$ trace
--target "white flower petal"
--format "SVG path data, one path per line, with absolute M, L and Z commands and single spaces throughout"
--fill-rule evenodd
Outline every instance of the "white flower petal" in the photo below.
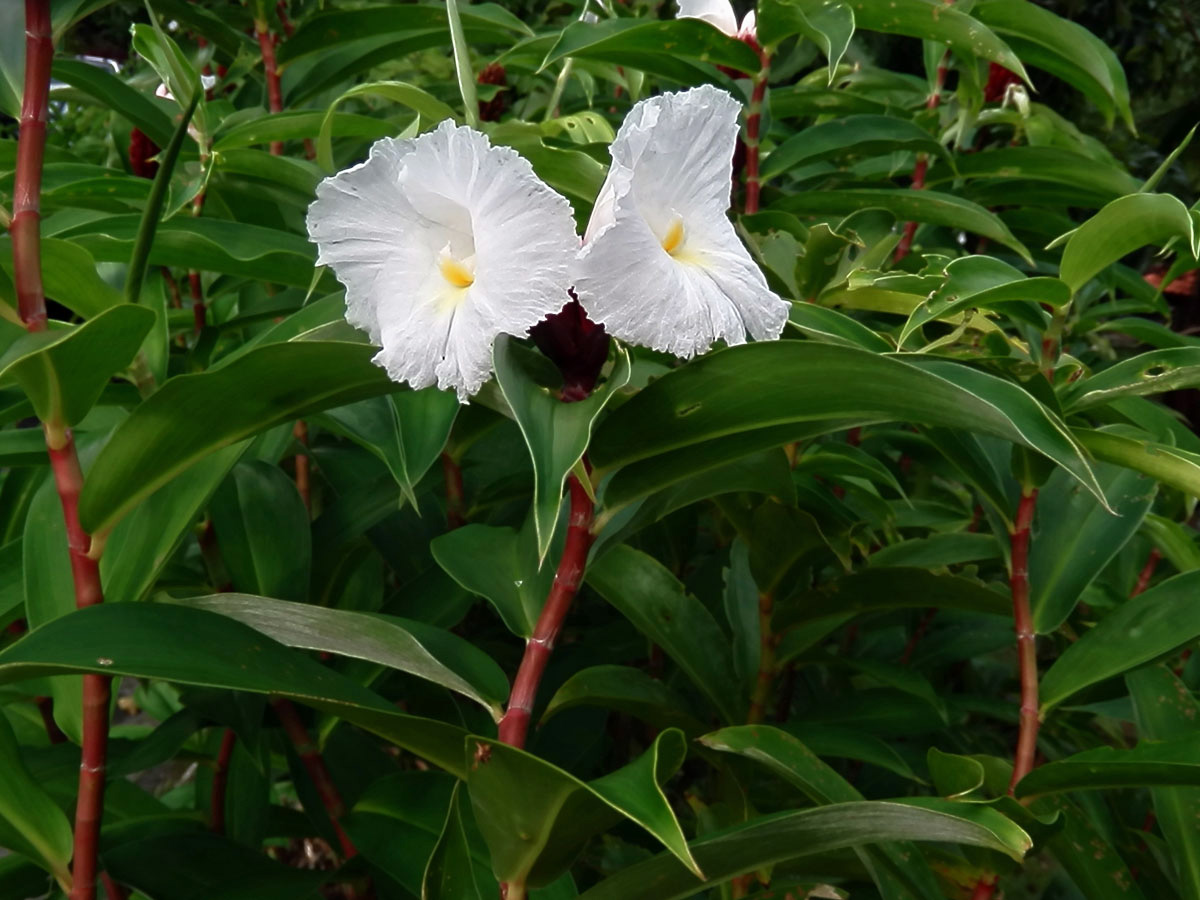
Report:
M 706 85 L 689 91 L 662 95 L 634 105 L 611 146 L 613 162 L 600 195 L 575 267 L 575 292 L 591 318 L 621 339 L 687 357 L 706 351 L 716 339 L 737 345 L 750 336 L 759 340 L 778 338 L 786 321 L 790 305 L 773 293 L 727 219 L 732 183 L 732 157 L 738 134 L 739 105 L 727 92 Z
M 737 20 L 731 3 L 727 0 L 677 0 L 678 10 L 676 18 L 697 18 L 708 22 L 727 35 L 734 36 L 738 33 Z
M 365 331 L 382 348 L 374 359 L 395 379 L 418 388 L 434 384 L 456 390 L 461 400 L 478 391 L 491 373 L 491 345 L 499 332 L 521 336 L 545 315 L 558 311 L 566 300 L 571 262 L 578 244 L 569 203 L 537 178 L 528 161 L 509 148 L 492 146 L 484 134 L 446 121 L 434 131 L 411 140 L 384 139 L 373 145 L 367 161 L 322 182 L 308 214 L 309 238 L 319 245 L 318 263 L 331 266 L 346 289 L 347 321 Z
M 738 39 L 756 38 L 756 11 L 751 9 L 745 16 L 737 33 Z

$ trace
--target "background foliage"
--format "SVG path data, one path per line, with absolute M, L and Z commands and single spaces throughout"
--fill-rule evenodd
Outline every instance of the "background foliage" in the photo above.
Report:
M 339 284 L 315 265 L 302 220 L 319 178 L 359 161 L 375 138 L 421 131 L 464 112 L 442 4 L 56 1 L 56 42 L 42 203 L 43 269 L 54 328 L 29 337 L 17 319 L 11 239 L 0 236 L 0 840 L 0 898 L 59 896 L 69 882 L 81 721 L 79 673 L 118 675 L 100 853 L 109 898 L 498 897 L 498 882 L 529 883 L 538 898 L 883 897 L 1200 898 L 1200 725 L 1197 720 L 1200 555 L 1192 522 L 1200 475 L 1195 419 L 1197 234 L 1194 78 L 1197 10 L 1190 4 L 761 0 L 757 41 L 772 53 L 762 132 L 763 205 L 737 226 L 793 314 L 783 341 L 717 351 L 687 365 L 641 349 L 613 350 L 602 396 L 583 416 L 553 399 L 557 376 L 525 340 L 497 345 L 497 382 L 466 407 L 439 392 L 399 390 L 374 366 L 364 337 L 345 325 Z M 748 100 L 760 67 L 755 49 L 657 3 L 632 0 L 583 21 L 579 4 L 518 2 L 461 7 L 486 132 L 524 154 L 585 222 L 608 163 L 607 144 L 632 101 L 658 91 L 711 81 Z M 560 486 L 587 446 L 599 506 L 585 583 L 542 683 L 526 753 L 495 742 L 495 722 L 551 581 L 566 529 Z M 76 611 L 62 514 L 36 418 L 72 426 L 86 476 L 78 514 L 101 557 L 105 606 Z M 1008 790 L 1021 706 L 1013 606 L 1027 539 L 1029 602 L 1041 684 L 1036 768 Z M 0 199 L 12 206 L 24 30 L 19 4 L 0 4 Z M 539 568 L 538 520 L 550 547 Z M 553 428 L 523 427 L 544 411 Z

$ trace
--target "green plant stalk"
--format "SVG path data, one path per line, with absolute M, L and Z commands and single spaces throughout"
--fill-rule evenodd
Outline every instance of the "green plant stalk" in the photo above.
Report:
M 150 252 L 157 229 L 170 182 L 179 154 L 188 132 L 188 126 L 200 98 L 200 92 L 196 91 L 186 109 L 167 147 L 159 159 L 159 167 L 154 179 L 139 226 L 127 272 L 124 293 L 126 302 L 133 303 L 139 302 Z
M 17 165 L 14 184 L 13 255 L 21 318 L 29 332 L 39 332 L 47 329 L 47 317 L 41 271 L 40 240 L 40 197 L 50 74 L 53 51 L 49 0 L 26 0 L 26 60 Z M 74 831 L 71 900 L 95 900 L 99 835 L 103 804 L 109 719 L 110 677 L 86 674 L 83 678 L 82 748 Z M 65 521 L 77 608 L 89 606 L 103 602 L 98 557 L 93 558 L 90 536 L 79 525 L 78 500 L 84 482 L 72 434 L 63 422 L 43 422 L 48 454 Z
M 758 52 L 762 66 L 754 79 L 750 101 L 747 107 L 746 130 L 746 160 L 745 164 L 746 184 L 744 210 L 746 214 L 756 213 L 759 208 L 761 185 L 759 162 L 761 118 L 770 67 L 770 55 L 766 50 L 759 48 Z
M 464 116 L 466 123 L 476 129 L 479 124 L 476 84 L 469 57 L 469 52 L 459 13 L 457 0 L 446 0 L 447 13 L 458 84 L 465 109 Z
M 1032 620 L 1028 574 L 1029 546 L 1038 490 L 1031 487 L 1023 487 L 1011 535 L 1011 574 L 1010 583 L 1013 602 L 1021 691 L 1019 730 L 1009 793 L 1013 794 L 1016 784 L 1034 768 L 1039 719 L 1036 638 Z

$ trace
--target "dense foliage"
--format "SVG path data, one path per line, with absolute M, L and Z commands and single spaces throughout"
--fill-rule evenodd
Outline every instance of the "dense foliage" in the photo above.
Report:
M 1189 121 L 1148 56 L 1184 91 L 1197 56 L 1141 23 L 1098 36 L 1066 16 L 1097 12 L 1020 0 L 765 0 L 731 34 L 662 2 L 438 3 L 11 0 L 0 7 L 0 440 L 0 898 L 342 898 L 668 900 L 672 898 L 1200 898 L 1199 551 L 1193 517 L 1199 487 L 1197 285 L 1200 227 Z M 346 323 L 345 272 L 318 267 L 306 215 L 322 179 L 362 161 L 377 139 L 425 135 L 449 118 L 516 150 L 587 226 L 621 121 L 646 97 L 711 84 L 745 104 L 731 187 L 735 231 L 789 311 L 783 335 L 682 359 L 610 336 L 563 290 L 564 311 L 493 346 L 494 377 L 464 405 L 452 392 L 390 381 L 366 335 Z M 1188 3 L 1152 11 L 1156 28 L 1196 31 Z M 680 149 L 679 183 L 700 179 L 683 150 L 719 146 L 714 131 Z M 420 285 L 378 285 L 381 301 L 404 309 Z

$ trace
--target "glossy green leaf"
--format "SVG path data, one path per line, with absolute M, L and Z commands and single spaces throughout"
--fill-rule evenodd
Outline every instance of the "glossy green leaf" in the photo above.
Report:
M 885 4 L 864 0 L 850 0 L 858 29 L 902 35 L 949 45 L 960 59 L 967 60 L 978 58 L 993 62 L 1029 80 L 1020 60 L 1010 47 L 985 25 L 977 19 L 955 8 L 948 9 L 936 0 L 890 0 Z
M 1123 360 L 1088 377 L 1072 382 L 1063 392 L 1062 401 L 1065 409 L 1073 411 L 1086 409 L 1122 396 L 1141 396 L 1200 386 L 1200 347 L 1178 347 L 1141 353 Z
M 1200 547 L 1198 547 L 1192 530 L 1172 520 L 1150 513 L 1143 519 L 1142 532 L 1150 538 L 1166 559 L 1180 572 L 1187 572 L 1200 568 Z
M 1156 496 L 1157 486 L 1154 480 L 1139 472 L 1106 464 L 1097 464 L 1095 470 L 1112 511 L 1106 510 L 1094 497 L 1061 471 L 1054 472 L 1039 493 L 1037 503 L 1041 514 L 1035 521 L 1035 535 L 1029 550 L 1029 579 L 1034 628 L 1038 634 L 1048 634 L 1056 629 L 1068 618 L 1083 592 L 1135 534 Z
M 1017 797 L 1030 797 L 1059 792 L 1081 790 L 1098 790 L 1117 787 L 1168 786 L 1200 787 L 1200 731 L 1187 736 L 1167 741 L 1144 740 L 1132 749 L 1100 747 L 1039 766 L 1017 784 L 1016 793 Z
M 501 669 L 486 654 L 453 633 L 399 617 L 336 609 L 245 594 L 225 593 L 172 601 L 186 606 L 213 611 L 245 624 L 287 646 L 326 652 L 377 663 L 427 680 L 475 700 L 495 717 L 508 693 L 508 683 Z
M 1059 241 L 1066 240 L 1060 270 L 1060 278 L 1075 292 L 1111 264 L 1148 244 L 1163 245 L 1174 239 L 1183 239 L 1188 247 L 1194 247 L 1196 238 L 1192 220 L 1184 204 L 1172 195 L 1135 193 L 1113 201 Z
M 236 464 L 211 499 L 209 512 L 223 563 L 228 571 L 234 590 L 288 600 L 304 600 L 308 594 L 312 551 L 308 512 L 292 480 L 279 467 L 260 460 L 250 460 Z
M 766 866 L 811 855 L 828 854 L 837 849 L 881 842 L 917 839 L 957 843 L 993 849 L 1019 859 L 1032 845 L 1028 835 L 1001 814 L 985 807 L 942 800 L 936 808 L 925 808 L 892 801 L 864 801 L 843 803 L 761 818 L 699 838 L 691 843 L 693 854 L 709 880 L 700 882 L 675 860 L 664 855 L 633 865 L 604 880 L 581 895 L 581 900 L 682 900 L 709 886 Z
M 547 704 L 541 720 L 546 721 L 561 712 L 581 706 L 594 706 L 626 713 L 660 728 L 678 728 L 691 737 L 705 730 L 706 726 L 688 711 L 686 702 L 668 686 L 639 669 L 627 666 L 611 665 L 598 665 L 581 670 L 564 682 Z
M 1044 675 L 1041 684 L 1041 701 L 1044 711 L 1052 708 L 1082 689 L 1174 652 L 1200 636 L 1200 608 L 1195 602 L 1196 591 L 1200 589 L 1200 571 L 1177 575 L 1126 601 L 1106 616 L 1091 630 L 1067 647 Z
M 1131 437 L 1113 430 L 1095 430 L 1073 429 L 1075 436 L 1094 458 L 1138 471 L 1193 496 L 1200 496 L 1200 455 L 1137 437 Z
M 97 101 L 105 107 L 116 112 L 142 131 L 157 144 L 166 147 L 175 128 L 169 111 L 173 104 L 156 102 L 126 83 L 106 69 L 79 60 L 60 58 L 53 60 L 52 76 Z
M 24 334 L 11 343 L 0 357 L 0 383 L 16 381 L 27 394 L 41 420 L 62 427 L 75 425 L 88 413 L 111 377 L 129 364 L 154 320 L 154 314 L 147 308 L 124 304 L 115 306 L 80 325 Z M 0 323 L 0 328 L 13 327 Z
M 1173 741 L 1193 739 L 1200 733 L 1200 705 L 1187 687 L 1163 665 L 1143 667 L 1126 675 L 1126 684 L 1133 702 L 1139 734 L 1146 741 Z M 1200 785 L 1189 787 L 1156 787 L 1151 791 L 1158 824 L 1171 849 L 1180 882 L 1182 896 L 1191 900 L 1200 896 L 1200 833 L 1195 826 L 1200 813 Z
M 660 785 L 682 765 L 687 750 L 682 734 L 674 729 L 662 732 L 647 751 L 625 767 L 588 783 L 528 753 L 494 741 L 471 736 L 466 743 L 470 761 L 466 783 L 477 822 L 491 852 L 493 870 L 498 880 L 538 886 L 550 883 L 571 863 L 587 839 L 625 817 L 641 826 L 662 843 L 685 870 L 699 875 L 700 870 L 689 852 L 687 842 Z
M 516 419 L 530 452 L 534 474 L 533 505 L 539 563 L 544 560 L 550 546 L 567 476 L 584 456 L 596 421 L 608 401 L 629 382 L 632 370 L 628 355 L 624 350 L 618 349 L 615 364 L 606 381 L 583 400 L 568 403 L 561 400 L 549 389 L 534 381 L 517 348 L 507 336 L 500 336 L 494 345 L 493 356 L 497 382 Z
M 886 339 L 849 316 L 837 310 L 807 303 L 793 305 L 789 315 L 789 324 L 799 330 L 807 337 L 824 342 L 835 343 L 881 353 L 891 352 L 894 348 Z
M 990 534 L 946 533 L 911 539 L 886 546 L 870 555 L 867 562 L 872 566 L 935 568 L 972 562 L 1000 559 L 1003 552 L 996 537 Z
M 357 85 L 340 94 L 328 107 L 319 127 L 317 142 L 317 161 L 324 170 L 331 173 L 335 171 L 331 145 L 334 129 L 335 113 L 339 105 L 346 100 L 363 96 L 377 96 L 413 110 L 429 125 L 448 119 L 454 120 L 458 118 L 453 109 L 418 86 L 400 81 L 380 81 Z
M 903 361 L 849 348 L 806 341 L 780 341 L 745 345 L 712 353 L 664 376 L 606 418 L 592 443 L 591 459 L 598 469 L 610 469 L 672 450 L 731 435 L 758 430 L 768 433 L 776 446 L 804 435 L 804 424 L 825 419 L 847 419 L 854 423 L 889 421 L 923 422 L 994 435 L 1037 450 L 1057 461 L 1097 493 L 1095 480 L 1077 445 L 1058 419 L 1019 387 L 966 367 L 942 361 L 922 360 L 920 369 Z M 796 431 L 796 437 L 787 436 L 787 427 Z
M 603 61 L 638 69 L 689 85 L 706 80 L 706 69 L 696 64 L 723 65 L 748 74 L 756 74 L 761 65 L 757 55 L 744 43 L 723 34 L 706 22 L 694 19 L 659 21 L 614 18 L 593 22 L 578 22 L 567 26 L 542 63 L 543 69 L 567 58 Z
M 850 5 L 845 2 L 822 2 L 818 0 L 766 0 L 758 5 L 756 38 L 770 49 L 791 34 L 799 34 L 816 44 L 827 59 L 830 84 L 834 80 L 840 62 L 847 50 L 855 29 L 855 18 Z
M 998 147 L 977 153 L 963 155 L 955 159 L 955 169 L 951 171 L 939 168 L 931 172 L 927 183 L 934 185 L 960 177 L 968 179 L 996 179 L 987 183 L 983 190 L 993 189 L 1002 194 L 1006 188 L 1011 191 L 1015 181 L 1046 182 L 1094 192 L 1106 202 L 1136 191 L 1140 183 L 1126 171 L 1113 165 L 1106 165 L 1084 154 L 1047 146 Z
M 586 572 L 586 581 L 633 623 L 636 628 L 677 663 L 713 704 L 728 723 L 743 720 L 743 706 L 727 638 L 709 612 L 661 563 L 644 553 L 621 544 L 592 562 Z
M 801 192 L 787 197 L 775 204 L 775 208 L 801 214 L 835 214 L 846 215 L 865 209 L 886 209 L 900 220 L 920 222 L 968 231 L 1009 247 L 1027 261 L 1032 260 L 1028 250 L 1012 233 L 1004 222 L 984 207 L 955 195 L 931 190 L 916 191 L 890 188 L 875 188 Z M 923 0 L 910 0 L 927 6 Z
M 797 132 L 783 142 L 766 156 L 762 168 L 762 178 L 767 179 L 783 174 L 797 166 L 836 156 L 847 155 L 871 156 L 898 151 L 924 152 L 945 156 L 946 150 L 937 139 L 923 128 L 908 120 L 882 115 L 859 115 L 824 122 Z
M 373 348 L 359 344 L 328 342 L 291 342 L 261 346 L 218 370 L 173 378 L 143 404 L 118 428 L 92 468 L 80 500 L 80 519 L 88 533 L 105 533 L 149 494 L 210 452 L 235 443 L 278 424 L 320 410 L 395 390 L 385 373 L 370 362 Z
M 464 732 L 450 724 L 400 713 L 394 706 L 360 685 L 224 615 L 172 604 L 127 603 L 86 607 L 34 630 L 0 653 L 0 683 L 56 674 L 89 673 L 165 680 L 187 685 L 281 695 L 338 716 L 386 738 L 454 774 L 463 774 L 462 743 Z
M 289 110 L 279 113 L 262 115 L 218 131 L 213 146 L 214 151 L 219 152 L 266 144 L 276 140 L 284 141 L 318 137 L 327 118 L 325 113 L 309 110 Z M 396 128 L 387 121 L 363 115 L 335 112 L 329 122 L 330 138 L 356 138 L 366 141 L 373 141 L 396 134 Z
M 96 270 L 96 261 L 87 250 L 73 242 L 44 236 L 40 243 L 41 249 L 44 290 L 47 296 L 84 318 L 92 318 L 123 301 L 121 293 L 98 276 Z M 0 238 L 0 270 L 10 278 L 13 274 L 11 239 L 7 234 Z M 9 300 L 15 309 L 16 303 L 15 293 L 7 297 L 3 279 L 0 279 L 0 300 Z
M 66 816 L 53 800 L 29 773 L 21 759 L 20 749 L 8 721 L 0 715 L 0 841 L 6 847 L 32 860 L 52 874 L 64 886 L 70 883 L 69 865 L 72 854 L 72 830 Z
M 423 877 L 421 890 L 422 900 L 491 900 L 491 894 L 485 895 L 476 880 L 467 835 L 464 827 L 461 783 L 456 783 L 452 793 L 443 830 L 431 855 Z

